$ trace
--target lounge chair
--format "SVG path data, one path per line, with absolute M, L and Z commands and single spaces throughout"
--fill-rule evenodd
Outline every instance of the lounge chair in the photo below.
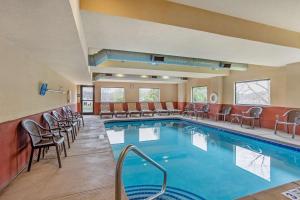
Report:
M 231 106 L 223 106 L 221 110 L 221 112 L 217 113 L 216 114 L 216 121 L 219 120 L 220 117 L 223 118 L 223 121 L 226 121 L 226 117 L 229 116 L 230 116 L 230 115 L 232 108 Z
M 154 105 L 154 112 L 160 115 L 160 114 L 167 113 L 165 114 L 170 114 L 170 112 L 166 109 L 162 108 L 162 106 L 161 102 L 155 102 Z
M 137 108 L 136 103 L 127 103 L 128 109 L 127 113 L 128 112 L 129 117 L 132 117 L 132 115 L 137 114 L 141 116 L 141 111 L 137 110 Z
M 198 120 L 198 117 L 200 117 L 204 119 L 204 117 L 209 118 L 209 114 L 210 108 L 209 104 L 206 104 L 202 106 L 200 110 L 196 110 L 195 113 Z
M 66 149 L 65 146 L 64 137 L 61 137 L 53 134 L 47 129 L 43 127 L 34 121 L 32 120 L 26 119 L 21 122 L 21 124 L 23 128 L 28 134 L 30 138 L 31 144 L 31 151 L 27 170 L 28 172 L 30 171 L 33 158 L 34 150 L 38 148 L 38 154 L 37 161 L 41 160 L 40 159 L 42 149 L 43 150 L 50 147 L 51 146 L 55 146 L 59 167 L 61 169 L 60 148 L 61 147 L 63 148 L 65 157 L 67 157 Z
M 148 103 L 142 102 L 141 104 L 140 102 L 141 111 L 141 115 L 144 116 L 146 114 L 152 114 L 152 116 L 154 116 L 154 112 L 153 111 L 149 109 L 149 107 Z
M 167 109 L 171 115 L 172 114 L 178 113 L 178 114 L 182 111 L 178 109 L 175 109 L 173 103 L 173 102 L 166 102 L 166 105 Z
M 284 125 L 285 129 L 286 132 L 289 133 L 289 126 L 292 126 L 293 128 L 292 138 L 296 137 L 295 136 L 296 127 L 299 125 L 300 125 L 300 110 L 292 109 L 285 112 L 280 118 L 277 114 L 276 117 L 276 118 L 274 134 L 277 134 L 277 131 L 278 125 Z
M 191 116 L 195 115 L 195 104 L 193 103 L 188 103 L 185 107 L 183 113 L 182 112 L 183 116 L 187 115 L 185 116 Z
M 255 125 L 255 121 L 257 121 L 259 123 L 259 127 L 261 127 L 261 123 L 260 120 L 261 114 L 263 110 L 263 108 L 261 107 L 253 107 L 249 108 L 246 112 L 242 112 L 242 115 L 240 117 L 241 121 L 240 123 L 241 127 L 243 126 L 243 122 L 246 120 L 250 120 L 251 124 L 252 125 L 250 125 L 252 129 L 253 129 Z
M 101 119 L 103 115 L 111 115 L 112 118 L 114 114 L 115 113 L 110 110 L 110 104 L 108 103 L 101 103 L 100 110 L 100 117 Z
M 124 110 L 123 103 L 115 103 L 114 106 L 114 113 L 115 117 L 118 117 L 118 115 L 123 115 L 124 117 L 124 114 L 127 118 L 127 111 Z

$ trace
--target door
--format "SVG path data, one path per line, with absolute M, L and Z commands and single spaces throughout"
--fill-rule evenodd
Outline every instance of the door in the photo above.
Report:
M 93 114 L 94 112 L 94 86 L 81 86 L 81 108 L 82 114 Z

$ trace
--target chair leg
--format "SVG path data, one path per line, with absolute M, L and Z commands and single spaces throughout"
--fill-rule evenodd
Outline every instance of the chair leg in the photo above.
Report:
M 45 150 L 47 149 L 43 148 L 42 155 L 43 160 L 45 156 Z
M 277 134 L 277 130 L 278 124 L 276 120 L 274 130 L 274 134 Z
M 62 143 L 65 157 L 67 157 L 66 147 L 65 146 L 65 142 L 63 140 L 63 143 Z
M 66 131 L 65 134 L 67 138 L 68 148 L 70 148 L 70 143 L 68 131 Z
M 72 141 L 74 144 L 75 138 L 75 134 L 72 128 L 70 132 L 72 137 Z
M 83 116 L 81 116 L 83 127 L 85 126 Z
M 56 149 L 57 156 L 59 167 L 60 169 L 62 167 L 61 164 L 60 154 L 58 145 L 55 145 Z
M 34 152 L 34 148 L 32 147 L 30 155 L 29 164 L 28 162 L 28 167 L 27 171 L 29 172 L 31 169 L 32 161 Z
M 41 152 L 41 148 L 38 149 L 38 153 L 37 162 L 41 161 L 40 160 Z

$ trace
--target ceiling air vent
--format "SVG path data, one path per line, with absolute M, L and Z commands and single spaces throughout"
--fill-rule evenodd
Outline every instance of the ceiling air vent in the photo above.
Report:
M 159 56 L 153 55 L 152 58 L 152 62 L 164 62 L 165 61 L 165 57 L 163 56 Z
M 105 76 L 112 77 L 110 76 L 114 76 L 110 73 L 106 73 Z
M 231 67 L 231 63 L 220 63 L 220 67 L 223 68 L 225 68 L 230 69 Z
M 156 79 L 157 79 L 157 76 L 151 76 L 151 78 Z

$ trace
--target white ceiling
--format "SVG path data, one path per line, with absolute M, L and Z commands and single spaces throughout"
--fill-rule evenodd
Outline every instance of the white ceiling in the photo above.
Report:
M 232 16 L 252 21 L 286 29 L 295 31 L 300 32 L 300 1 L 298 0 L 168 0 L 173 2 L 183 4 L 208 10 Z
M 19 47 L 41 64 L 41 68 L 47 66 L 64 76 L 75 83 L 83 83 L 90 82 L 91 78 L 79 37 L 72 11 L 69 1 L 63 0 L 38 1 L 30 0 L 26 1 L 14 0 L 10 0 L 0 5 L 0 37 L 11 42 Z
M 97 49 L 111 49 L 161 54 L 201 58 L 224 61 L 271 66 L 281 66 L 300 61 L 300 49 L 293 48 L 270 44 L 242 39 L 225 36 L 189 29 L 162 24 L 146 21 L 131 19 L 123 17 L 111 16 L 93 12 L 81 11 L 82 19 L 88 46 Z

